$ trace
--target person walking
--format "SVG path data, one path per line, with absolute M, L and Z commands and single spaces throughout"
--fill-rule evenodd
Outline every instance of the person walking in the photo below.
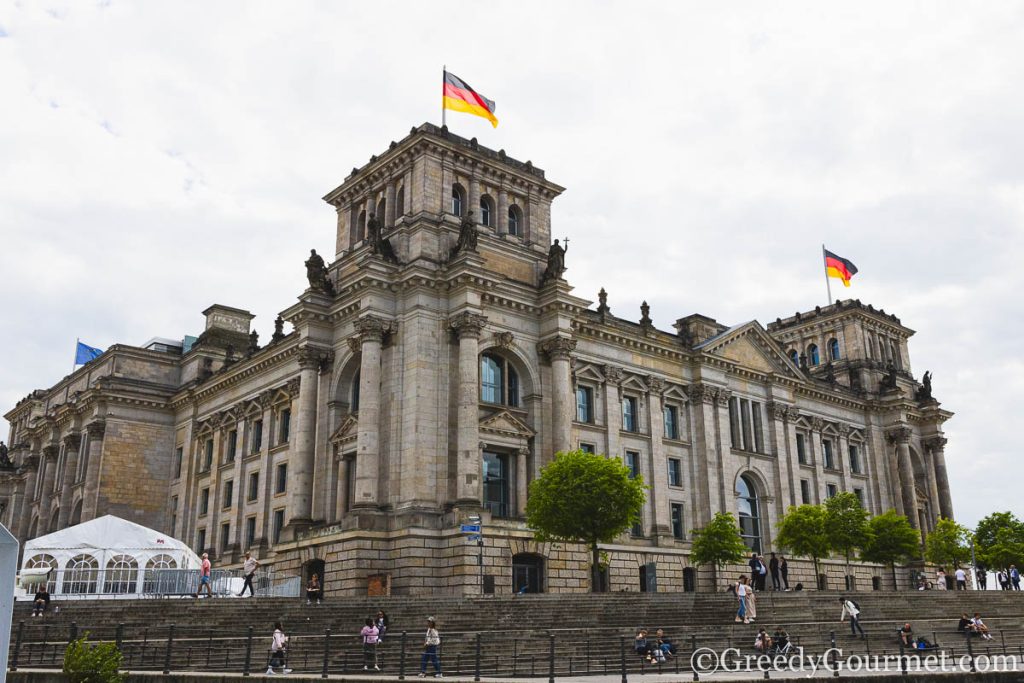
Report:
M 1020 572 L 1015 566 L 1015 565 L 1010 564 L 1009 577 L 1014 591 L 1020 591 Z
M 735 585 L 735 594 L 738 601 L 738 607 L 734 621 L 736 622 L 749 623 L 746 613 L 746 596 L 749 589 L 747 585 L 747 576 L 741 575 Z
M 198 591 L 192 596 L 196 599 L 205 587 L 207 597 L 213 597 L 211 583 L 211 576 L 212 566 L 207 553 L 203 553 L 200 570 L 200 583 Z
M 371 667 L 376 671 L 380 670 L 377 659 L 377 648 L 379 632 L 372 618 L 367 618 L 360 632 L 363 646 L 363 659 L 364 663 L 363 670 L 366 671 Z
M 750 587 L 756 587 L 758 583 L 760 575 L 760 562 L 757 553 L 752 553 L 748 562 L 748 566 L 750 570 Z
M 769 566 L 772 582 L 772 591 L 778 591 L 782 590 L 782 586 L 780 578 L 780 563 L 774 552 L 770 554 Z
M 763 555 L 758 555 L 759 569 L 758 580 L 756 590 L 763 591 L 767 590 L 767 583 L 768 567 Z
M 754 623 L 757 617 L 756 596 L 757 590 L 752 586 L 748 586 L 745 597 L 746 603 L 745 611 L 749 623 Z
M 983 566 L 979 565 L 975 573 L 976 577 L 977 584 L 980 590 L 987 590 L 987 569 Z
M 434 617 L 428 617 L 427 622 L 427 629 L 424 642 L 423 653 L 421 660 L 421 670 L 418 677 L 425 677 L 428 662 L 432 662 L 435 672 L 435 678 L 442 678 L 440 659 L 438 652 L 440 644 L 440 638 Z
M 851 631 L 851 635 L 856 637 L 858 630 L 862 639 L 866 639 L 865 633 L 860 623 L 859 618 L 860 610 L 856 603 L 852 599 L 841 597 L 840 601 L 843 606 L 840 620 L 842 623 L 849 614 Z
M 275 622 L 267 671 L 266 670 L 265 675 L 273 675 L 275 666 L 281 668 L 284 674 L 292 673 L 292 669 L 287 668 L 286 652 L 289 639 L 283 630 L 281 622 Z
M 962 567 L 958 567 L 955 572 L 957 590 L 967 590 L 967 576 L 965 571 Z
M 238 595 L 240 597 L 244 596 L 247 587 L 251 597 L 255 596 L 253 585 L 253 581 L 256 570 L 259 566 L 259 562 L 251 556 L 251 552 L 245 552 L 245 560 L 243 563 L 243 568 L 244 582 L 243 587 Z
M 789 591 L 790 587 L 788 581 L 788 562 L 784 556 L 780 556 L 779 563 L 779 569 L 782 579 L 785 591 Z

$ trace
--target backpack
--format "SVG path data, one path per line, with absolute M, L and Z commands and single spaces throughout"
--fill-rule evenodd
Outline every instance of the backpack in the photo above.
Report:
M 861 611 L 861 607 L 860 606 L 855 600 L 851 599 L 849 599 L 849 600 L 859 612 Z

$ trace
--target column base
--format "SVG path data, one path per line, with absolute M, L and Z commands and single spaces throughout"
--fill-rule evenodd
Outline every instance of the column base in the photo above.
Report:
M 281 530 L 280 543 L 293 542 L 298 540 L 298 535 L 312 527 L 314 523 L 313 519 L 303 518 L 292 518 Z

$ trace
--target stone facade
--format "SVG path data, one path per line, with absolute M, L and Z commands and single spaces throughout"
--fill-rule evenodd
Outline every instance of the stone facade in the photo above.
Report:
M 206 329 L 189 349 L 154 350 L 119 345 L 48 389 L 33 392 L 8 413 L 14 467 L 0 472 L 3 518 L 23 540 L 109 512 L 155 527 L 210 553 L 221 565 L 235 563 L 248 547 L 283 571 L 323 571 L 328 592 L 355 594 L 372 589 L 406 594 L 508 592 L 523 585 L 550 591 L 587 591 L 587 553 L 580 547 L 533 542 L 523 522 L 528 485 L 557 451 L 581 447 L 624 459 L 651 485 L 642 524 L 606 548 L 612 590 L 694 588 L 688 557 L 691 534 L 721 509 L 740 515 L 750 544 L 768 552 L 785 508 L 850 490 L 875 514 L 895 507 L 924 532 L 952 512 L 941 424 L 951 416 L 910 372 L 907 329 L 895 316 L 856 301 L 845 301 L 763 325 L 754 321 L 728 327 L 699 314 L 678 319 L 672 332 L 653 328 L 646 307 L 637 322 L 612 314 L 603 291 L 596 311 L 558 273 L 559 247 L 551 247 L 550 204 L 562 190 L 538 168 L 426 124 L 350 175 L 324 199 L 337 210 L 336 259 L 324 268 L 307 261 L 310 286 L 280 317 L 294 328 L 260 347 L 244 310 L 217 305 L 205 310 Z M 458 527 L 473 515 L 483 518 L 483 544 L 468 543 Z M 883 567 L 857 566 L 858 585 L 892 581 Z M 791 577 L 806 570 L 796 561 Z

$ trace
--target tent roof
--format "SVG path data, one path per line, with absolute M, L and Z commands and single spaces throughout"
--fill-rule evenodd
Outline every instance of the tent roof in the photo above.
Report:
M 185 544 L 178 540 L 149 528 L 112 515 L 106 515 L 86 522 L 33 539 L 26 543 L 24 556 L 48 550 L 84 550 L 88 549 L 122 551 L 161 551 L 169 553 L 187 552 L 192 555 L 191 549 Z

